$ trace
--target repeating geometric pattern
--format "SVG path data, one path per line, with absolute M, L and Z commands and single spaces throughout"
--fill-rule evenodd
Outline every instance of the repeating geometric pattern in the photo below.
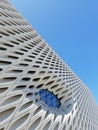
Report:
M 13 7 L 7 0 L 0 0 L 0 130 L 60 130 L 98 130 L 98 107 L 95 102 L 89 90 L 85 85 L 73 72 L 55 53 L 36 31 L 31 28 L 31 27 L 17 11 Z

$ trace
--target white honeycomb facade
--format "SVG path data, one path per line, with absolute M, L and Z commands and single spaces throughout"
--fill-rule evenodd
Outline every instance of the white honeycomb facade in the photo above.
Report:
M 20 16 L 10 3 L 6 0 L 0 0 L 0 130 L 98 130 L 98 107 L 95 102 L 89 90 L 83 83 L 70 69 L 53 51 L 45 41 L 38 35 L 36 31 L 32 29 L 30 25 Z M 50 107 L 42 100 L 38 92 L 44 89 L 56 96 L 59 101 L 60 105 L 56 108 Z

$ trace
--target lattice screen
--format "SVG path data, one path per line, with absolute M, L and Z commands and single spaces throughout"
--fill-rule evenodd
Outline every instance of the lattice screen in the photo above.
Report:
M 7 0 L 0 0 L 0 130 L 98 130 L 98 107 L 95 102 L 90 92 L 86 86 L 82 82 L 71 70 L 54 52 L 44 40 L 40 36 L 36 31 L 31 28 L 31 27 L 19 14 Z

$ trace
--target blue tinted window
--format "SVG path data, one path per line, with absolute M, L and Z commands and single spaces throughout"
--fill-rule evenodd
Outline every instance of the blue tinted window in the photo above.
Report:
M 51 92 L 47 91 L 49 90 L 43 89 L 39 91 L 40 99 L 49 107 L 58 108 L 60 105 L 59 99 Z

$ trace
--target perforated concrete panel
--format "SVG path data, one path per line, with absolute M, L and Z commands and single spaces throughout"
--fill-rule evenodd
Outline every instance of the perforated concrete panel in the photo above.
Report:
M 98 107 L 95 102 L 89 90 L 83 83 L 72 71 L 54 52 L 44 40 L 40 36 L 17 12 L 10 3 L 6 0 L 0 0 L 0 130 L 98 130 Z

